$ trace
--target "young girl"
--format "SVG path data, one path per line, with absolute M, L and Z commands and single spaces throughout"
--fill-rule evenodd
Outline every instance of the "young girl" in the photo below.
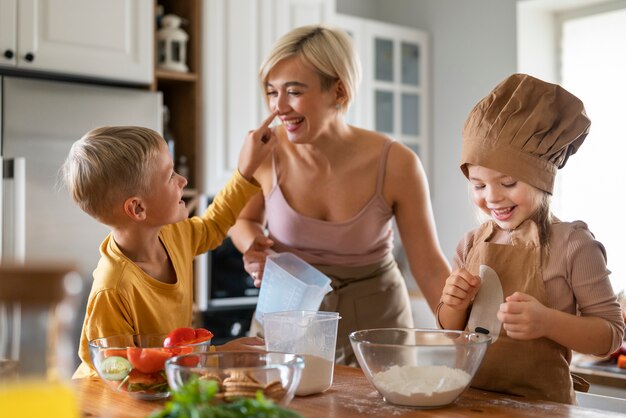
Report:
M 494 270 L 500 282 L 503 298 L 495 303 L 494 315 L 500 323 L 492 334 L 494 339 L 472 384 L 478 388 L 538 399 L 575 404 L 572 378 L 569 371 L 571 351 L 601 356 L 608 355 L 619 346 L 624 335 L 624 324 L 620 308 L 608 278 L 605 250 L 581 221 L 563 222 L 552 215 L 549 207 L 556 172 L 579 147 L 587 135 L 590 124 L 581 101 L 563 88 L 523 74 L 516 74 L 507 78 L 473 108 L 467 119 L 462 133 L 463 141 L 461 169 L 471 184 L 474 204 L 491 219 L 466 235 L 458 245 L 454 263 L 456 268 L 446 281 L 437 314 L 440 326 L 447 329 L 465 329 L 473 314 L 494 303 L 493 299 L 480 307 L 472 305 L 481 287 L 480 266 L 485 265 Z

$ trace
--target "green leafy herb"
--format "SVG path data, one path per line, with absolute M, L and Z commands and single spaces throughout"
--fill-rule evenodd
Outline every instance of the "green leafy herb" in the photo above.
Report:
M 167 402 L 163 409 L 150 415 L 149 418 L 274 418 L 302 418 L 299 414 L 281 407 L 263 396 L 262 392 L 258 391 L 255 399 L 241 398 L 230 403 L 216 403 L 215 396 L 219 390 L 216 382 L 211 380 L 193 380 L 186 384 L 172 394 L 172 400 Z

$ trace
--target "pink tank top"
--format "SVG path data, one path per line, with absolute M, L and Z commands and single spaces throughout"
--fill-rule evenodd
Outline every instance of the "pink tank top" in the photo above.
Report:
M 310 264 L 349 266 L 361 266 L 381 262 L 393 249 L 393 234 L 391 220 L 394 213 L 383 197 L 382 190 L 387 158 L 392 140 L 388 140 L 384 147 L 379 164 L 376 189 L 375 194 L 353 218 L 345 221 L 326 221 L 304 216 L 294 210 L 285 199 L 277 180 L 276 168 L 274 164 L 274 186 L 265 199 L 267 221 L 269 236 L 275 243 L 273 248 L 278 252 L 292 252 Z

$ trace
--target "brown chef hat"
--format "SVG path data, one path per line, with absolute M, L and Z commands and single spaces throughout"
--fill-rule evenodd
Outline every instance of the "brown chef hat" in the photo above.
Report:
M 469 114 L 462 131 L 462 146 L 461 169 L 467 178 L 468 174 L 467 164 L 478 165 L 504 173 L 552 194 L 556 171 L 564 166 L 569 156 L 575 153 L 586 137 L 591 123 L 580 100 L 560 86 L 546 82 L 525 74 L 513 74 L 496 86 L 494 90 L 474 107 Z

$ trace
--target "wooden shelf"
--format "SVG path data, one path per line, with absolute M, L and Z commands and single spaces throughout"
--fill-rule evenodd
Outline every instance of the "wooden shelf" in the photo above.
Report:
M 189 36 L 186 55 L 189 72 L 185 73 L 163 70 L 155 67 L 155 79 L 151 89 L 162 92 L 164 105 L 168 107 L 170 116 L 169 129 L 175 141 L 174 162 L 176 168 L 180 156 L 186 156 L 189 170 L 188 183 L 188 189 L 196 189 L 200 162 L 196 156 L 201 155 L 200 146 L 202 139 L 202 114 L 201 45 L 201 17 L 202 0 L 155 0 L 155 14 L 158 6 L 162 6 L 164 15 L 173 14 L 183 18 L 182 28 Z M 155 26 L 155 49 L 156 47 L 156 33 L 159 28 Z
M 157 83 L 171 81 L 182 81 L 195 82 L 198 80 L 198 76 L 194 73 L 185 73 L 168 71 L 164 70 L 156 69 L 155 71 L 155 75 Z

